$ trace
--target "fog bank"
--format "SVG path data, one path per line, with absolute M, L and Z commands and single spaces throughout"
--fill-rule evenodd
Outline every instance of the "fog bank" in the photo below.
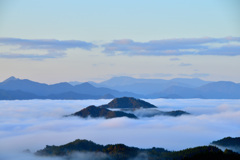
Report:
M 203 145 L 207 145 L 214 140 L 217 140 L 227 136 L 235 137 L 240 135 L 240 100 L 213 100 L 191 99 L 147 99 L 147 101 L 159 107 L 159 110 L 166 111 L 176 110 L 180 109 L 193 114 L 191 115 L 177 117 L 157 116 L 150 118 L 141 118 L 137 120 L 125 118 L 103 119 L 83 119 L 76 117 L 62 117 L 77 111 L 89 105 L 99 105 L 107 103 L 112 100 L 76 100 L 78 101 L 44 100 L 14 101 L 0 101 L 0 149 L 2 152 L 9 151 L 21 151 L 25 149 L 29 149 L 33 152 L 37 150 L 42 149 L 47 145 L 61 145 L 79 139 L 86 139 L 104 145 L 108 144 L 123 143 L 129 146 L 134 146 L 142 148 L 161 147 L 170 150 L 178 150 Z

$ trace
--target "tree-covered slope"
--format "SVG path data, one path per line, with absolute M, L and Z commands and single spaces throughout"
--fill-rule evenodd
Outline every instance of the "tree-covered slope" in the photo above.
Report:
M 47 146 L 43 149 L 36 152 L 36 155 L 43 156 L 63 156 L 67 157 L 75 152 L 88 152 L 91 154 L 99 153 L 103 153 L 107 155 L 107 157 L 104 157 L 103 160 L 124 160 L 137 159 L 160 160 L 216 160 L 235 160 L 240 159 L 240 154 L 233 152 L 229 150 L 225 150 L 224 152 L 218 148 L 214 146 L 202 146 L 193 148 L 189 148 L 184 150 L 171 152 L 166 150 L 162 148 L 155 148 L 155 147 L 148 149 L 142 149 L 135 147 L 130 147 L 123 144 L 101 145 L 95 143 L 91 141 L 85 140 L 80 140 L 78 139 L 73 142 L 64 145 L 58 146 Z M 72 159 L 68 158 L 70 160 Z

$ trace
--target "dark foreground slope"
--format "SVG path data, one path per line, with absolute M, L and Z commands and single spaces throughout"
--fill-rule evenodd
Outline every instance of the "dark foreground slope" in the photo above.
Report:
M 93 106 L 90 106 L 79 111 L 71 115 L 74 116 L 78 116 L 84 118 L 90 117 L 95 118 L 99 118 L 103 117 L 107 119 L 121 117 L 136 118 L 134 119 L 138 118 L 133 114 L 127 113 L 120 111 L 112 111 L 105 108 L 102 108 L 98 107 L 91 105 Z
M 214 159 L 221 160 L 233 160 L 240 159 L 240 154 L 235 153 L 229 150 L 222 151 L 216 147 L 212 146 L 204 146 L 192 148 L 187 149 L 175 152 L 171 152 L 166 150 L 162 148 L 156 148 L 154 147 L 150 149 L 142 149 L 135 147 L 130 147 L 123 144 L 107 145 L 106 146 L 97 144 L 91 141 L 83 140 L 78 139 L 73 142 L 64 145 L 58 146 L 47 146 L 43 149 L 36 152 L 36 155 L 41 156 L 64 156 L 66 159 L 71 160 L 71 153 L 81 152 L 93 154 L 100 153 L 106 154 L 107 155 L 101 159 L 106 160 L 119 160 L 138 159 L 142 159 L 157 160 L 161 159 L 174 160 L 216 160 Z
M 120 98 L 116 98 L 112 100 L 112 101 L 105 105 L 100 106 L 100 107 L 105 108 L 121 108 L 119 109 L 126 108 L 136 109 L 139 108 L 157 108 L 157 107 L 145 101 L 138 99 L 130 97 L 124 97 Z

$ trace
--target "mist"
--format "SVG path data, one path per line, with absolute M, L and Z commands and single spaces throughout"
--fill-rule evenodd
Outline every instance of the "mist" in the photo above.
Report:
M 157 106 L 159 111 L 183 110 L 192 114 L 178 117 L 162 116 L 155 116 L 150 118 L 142 117 L 136 120 L 127 118 L 101 119 L 91 119 L 93 118 L 84 119 L 76 117 L 63 117 L 90 105 L 101 105 L 110 102 L 111 100 L 39 100 L 17 101 L 0 101 L 0 146 L 1 156 L 9 154 L 21 152 L 26 149 L 30 149 L 33 152 L 43 148 L 47 145 L 60 145 L 68 143 L 77 139 L 85 139 L 90 140 L 96 143 L 105 145 L 110 144 L 122 143 L 129 146 L 133 146 L 142 148 L 161 147 L 171 151 L 184 149 L 204 145 L 208 145 L 213 141 L 229 136 L 235 137 L 240 135 L 240 100 L 214 100 L 192 99 L 147 99 L 145 100 Z

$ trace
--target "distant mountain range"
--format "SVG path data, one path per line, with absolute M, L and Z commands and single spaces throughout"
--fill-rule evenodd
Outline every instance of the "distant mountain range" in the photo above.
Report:
M 0 83 L 0 99 L 12 100 L 13 99 L 93 99 L 110 98 L 126 96 L 136 97 L 140 97 L 140 95 L 134 93 L 126 92 L 122 92 L 107 88 L 103 87 L 95 87 L 87 82 L 77 85 L 74 86 L 66 82 L 50 85 L 42 83 L 35 82 L 27 79 L 20 79 L 13 77 L 11 77 L 6 80 Z
M 28 99 L 101 99 L 121 97 L 128 96 L 126 97 L 145 98 L 192 98 L 215 99 L 240 99 L 240 84 L 228 81 L 224 81 L 212 82 L 194 78 L 195 79 L 177 78 L 169 80 L 157 79 L 138 79 L 130 77 L 115 77 L 101 83 L 89 82 L 80 83 L 76 82 L 66 82 L 49 85 L 47 84 L 35 82 L 27 79 L 20 79 L 13 77 L 11 77 L 0 83 L 0 100 Z
M 219 82 L 206 81 L 196 78 L 191 79 L 185 78 L 177 78 L 169 80 L 157 79 L 138 79 L 130 77 L 123 76 L 121 77 L 115 77 L 103 82 L 99 83 L 89 82 L 91 84 L 97 87 L 105 87 L 113 89 L 120 91 L 130 92 L 142 95 L 144 95 L 144 98 L 193 98 L 216 99 L 240 99 L 240 87 L 239 83 L 236 83 L 228 81 L 217 81 Z
M 67 159 L 71 159 L 71 154 L 79 152 L 80 153 L 87 153 L 92 154 L 92 157 L 96 156 L 97 159 L 102 160 L 128 160 L 132 159 L 139 160 L 143 159 L 156 160 L 162 159 L 165 160 L 235 160 L 240 159 L 240 154 L 239 154 L 227 149 L 224 152 L 218 148 L 214 146 L 203 146 L 192 148 L 185 149 L 180 151 L 168 151 L 162 148 L 158 148 L 154 147 L 147 149 L 142 149 L 135 147 L 130 147 L 123 144 L 115 144 L 103 145 L 97 144 L 91 141 L 78 139 L 72 142 L 63 145 L 57 146 L 47 146 L 43 149 L 36 152 L 35 154 L 39 156 L 49 156 L 54 157 L 52 156 L 64 157 Z
M 159 79 L 138 79 L 130 77 L 122 76 L 120 77 L 114 77 L 108 80 L 104 81 L 100 83 L 88 82 L 91 84 L 97 87 L 105 87 L 121 91 L 126 91 L 140 94 L 149 95 L 147 94 L 157 93 L 161 91 L 163 91 L 173 86 L 177 86 L 189 88 L 195 88 L 210 83 L 210 81 L 204 81 L 200 79 L 195 78 L 191 79 L 183 78 L 177 78 L 169 80 Z

